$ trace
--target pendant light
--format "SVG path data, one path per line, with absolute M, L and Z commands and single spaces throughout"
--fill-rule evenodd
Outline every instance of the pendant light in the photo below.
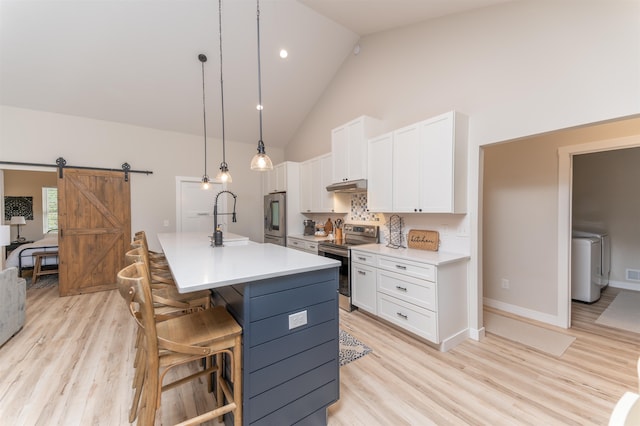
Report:
M 273 170 L 273 165 L 271 160 L 266 153 L 263 140 L 262 127 L 262 112 L 263 108 L 261 94 L 261 72 L 260 49 L 260 13 L 259 0 L 257 0 L 257 46 L 258 68 L 258 81 L 259 103 L 257 107 L 259 114 L 259 132 L 260 130 L 258 145 L 257 149 L 258 153 L 252 158 L 250 169 L 256 171 L 264 171 Z
M 227 163 L 226 163 L 225 140 L 224 108 L 223 81 L 223 66 L 222 43 L 222 21 L 221 17 L 222 9 L 221 4 L 222 0 L 219 0 L 219 33 L 220 55 L 220 78 L 221 100 L 222 139 L 223 159 L 220 165 L 220 170 L 215 178 L 223 183 L 232 183 L 232 178 L 229 172 Z
M 206 124 L 206 119 L 205 96 L 205 87 L 204 68 L 204 64 L 207 60 L 207 56 L 203 54 L 199 54 L 198 57 L 201 63 L 202 69 L 202 78 L 203 100 L 203 116 L 204 138 L 204 174 L 201 181 L 202 183 L 203 189 L 208 189 L 210 180 L 207 171 L 207 147 Z

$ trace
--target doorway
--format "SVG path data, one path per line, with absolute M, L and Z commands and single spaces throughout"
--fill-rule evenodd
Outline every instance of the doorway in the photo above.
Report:
M 214 221 L 213 213 L 215 198 L 218 193 L 224 189 L 224 185 L 221 183 L 210 182 L 209 187 L 205 190 L 199 177 L 186 177 L 180 176 L 176 178 L 176 232 L 198 232 L 213 233 Z M 226 211 L 226 197 L 221 198 L 219 207 L 220 211 Z M 219 223 L 225 231 L 227 222 L 225 217 L 220 217 Z
M 570 253 L 573 210 L 573 162 L 575 156 L 580 155 L 640 147 L 640 135 L 622 138 L 605 140 L 577 145 L 562 147 L 558 149 L 559 162 L 558 185 L 558 304 L 559 316 L 564 319 L 567 328 L 571 327 L 571 287 L 570 283 L 571 257 Z

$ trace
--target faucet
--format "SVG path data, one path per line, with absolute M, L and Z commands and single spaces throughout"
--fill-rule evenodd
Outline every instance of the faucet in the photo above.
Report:
M 223 190 L 218 193 L 215 198 L 214 207 L 214 246 L 222 246 L 222 234 L 220 230 L 220 239 L 216 238 L 216 233 L 218 229 L 218 215 L 227 215 L 232 214 L 232 222 L 237 222 L 236 211 L 236 203 L 237 195 L 232 192 L 227 190 Z M 218 197 L 225 193 L 229 194 L 234 197 L 233 213 L 218 213 Z

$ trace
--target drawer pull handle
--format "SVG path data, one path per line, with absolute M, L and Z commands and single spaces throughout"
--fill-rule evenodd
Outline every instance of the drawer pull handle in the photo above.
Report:
M 406 266 L 400 265 L 396 265 L 397 270 L 398 269 L 405 270 L 407 269 Z
M 361 275 L 366 275 L 366 272 L 360 270 L 357 272 Z
M 358 257 L 358 260 L 362 261 L 366 261 L 366 258 L 362 257 Z
M 396 289 L 398 289 L 398 290 L 406 292 L 407 290 L 407 288 L 396 285 Z
M 408 318 L 409 317 L 405 314 L 398 312 L 397 311 L 397 316 L 403 319 L 407 320 Z

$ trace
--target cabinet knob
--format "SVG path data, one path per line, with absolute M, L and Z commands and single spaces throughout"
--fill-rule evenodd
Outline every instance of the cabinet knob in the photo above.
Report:
M 366 261 L 366 258 L 362 257 L 358 257 L 358 260 L 362 261 Z
M 405 314 L 398 312 L 397 311 L 397 316 L 403 319 L 407 320 L 408 318 L 409 317 Z
M 397 269 L 405 270 L 407 269 L 406 266 L 400 265 L 395 265 Z
M 406 292 L 407 290 L 407 288 L 403 287 L 397 285 L 396 288 L 397 289 L 401 291 Z
M 366 272 L 360 270 L 357 272 L 361 275 L 366 275 Z

